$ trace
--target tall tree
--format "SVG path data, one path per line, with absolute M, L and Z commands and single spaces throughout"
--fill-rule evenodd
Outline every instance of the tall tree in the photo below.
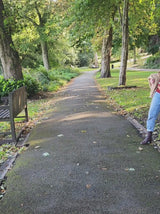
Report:
M 73 6 L 74 4 L 73 11 L 74 16 L 74 20 L 79 27 L 78 28 L 78 35 L 80 32 L 83 36 L 86 34 L 85 31 L 92 32 L 92 36 L 94 35 L 96 37 L 97 35 L 102 37 L 102 51 L 101 53 L 102 55 L 101 60 L 102 58 L 101 65 L 101 76 L 102 78 L 111 76 L 110 69 L 110 60 L 112 44 L 112 34 L 113 30 L 112 26 L 113 22 L 113 18 L 115 14 L 117 6 L 116 7 L 117 1 L 115 0 L 110 1 L 98 0 L 100 1 L 94 0 L 75 0 Z M 91 35 L 91 34 L 88 33 L 88 35 Z
M 106 35 L 103 39 L 102 50 L 101 69 L 101 78 L 111 77 L 110 66 L 111 50 L 112 46 L 112 42 L 113 30 L 112 25 L 108 31 L 108 35 Z
M 128 43 L 129 35 L 128 18 L 129 1 L 130 0 L 124 0 L 123 11 L 123 15 L 121 20 L 122 28 L 122 45 L 121 62 L 120 70 L 119 81 L 119 85 L 125 85 L 126 83 L 126 72 L 128 56 Z
M 5 79 L 10 79 L 10 78 L 18 80 L 21 79 L 23 79 L 22 70 L 22 69 L 19 56 L 17 51 L 15 50 L 11 35 L 11 27 L 8 22 L 9 14 L 6 14 L 6 11 L 2 0 L 0 0 L 0 58 L 2 65 Z
M 24 27 L 30 25 L 34 26 L 34 27 L 36 31 L 39 36 L 39 42 L 41 46 L 42 57 L 44 66 L 47 70 L 51 67 L 49 65 L 48 50 L 48 44 L 49 40 L 54 40 L 60 31 L 60 26 L 59 13 L 56 11 L 62 9 L 63 4 L 61 0 L 57 1 L 47 0 L 42 1 L 40 0 L 25 0 L 17 1 L 15 0 L 14 3 L 17 6 L 20 19 L 24 21 L 23 22 Z

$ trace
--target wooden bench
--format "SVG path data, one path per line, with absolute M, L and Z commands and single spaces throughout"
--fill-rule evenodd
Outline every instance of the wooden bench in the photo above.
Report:
M 0 108 L 0 122 L 10 122 L 10 128 L 11 126 L 10 132 L 1 132 L 0 135 L 5 135 L 3 136 L 10 135 L 12 136 L 11 139 L 5 139 L 0 141 L 0 145 L 6 142 L 18 142 L 20 136 L 22 131 L 16 137 L 15 123 L 14 119 L 17 118 L 25 118 L 26 121 L 28 121 L 27 101 L 27 95 L 25 87 L 24 86 L 20 88 L 13 91 L 14 92 L 9 93 L 8 100 L 8 104 L 6 105 L 1 105 Z M 18 116 L 24 109 L 25 111 L 25 115 L 23 116 Z

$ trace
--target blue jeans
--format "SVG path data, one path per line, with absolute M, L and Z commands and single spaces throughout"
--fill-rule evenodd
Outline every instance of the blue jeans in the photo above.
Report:
M 160 111 L 160 93 L 156 92 L 155 93 L 152 99 L 148 115 L 147 124 L 147 131 L 152 132 L 154 131 L 155 123 L 157 118 Z

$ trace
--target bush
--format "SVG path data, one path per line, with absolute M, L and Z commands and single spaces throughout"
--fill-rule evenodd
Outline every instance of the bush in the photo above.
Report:
M 0 76 L 0 97 L 4 97 L 9 95 L 9 93 L 16 89 L 17 89 L 24 85 L 24 81 L 22 80 L 17 80 L 19 81 L 8 79 L 10 80 L 5 80 L 4 77 Z
M 42 66 L 37 69 L 33 70 L 26 70 L 24 73 L 24 80 L 17 80 L 19 81 L 11 80 L 5 80 L 2 75 L 1 77 L 0 75 L 0 98 L 4 96 L 8 96 L 9 92 L 12 92 L 13 90 L 18 88 L 24 85 L 26 86 L 27 94 L 29 98 L 37 94 L 38 92 L 43 91 L 56 91 L 68 81 L 72 78 L 78 75 L 78 71 L 74 69 L 74 70 L 70 68 L 61 68 L 54 70 L 50 70 L 48 71 L 43 67 Z
M 160 68 L 160 55 L 159 54 L 155 54 L 154 56 L 149 57 L 146 61 L 144 65 L 146 68 L 154 68 L 152 69 L 156 68 Z
M 28 75 L 24 75 L 24 85 L 26 86 L 27 94 L 27 95 L 29 98 L 37 94 L 41 89 L 40 85 L 37 80 L 32 77 Z
M 155 54 L 159 52 L 160 43 L 160 39 L 159 35 L 153 35 L 151 36 L 150 36 L 149 40 L 148 53 Z
M 60 86 L 64 85 L 66 81 L 70 81 L 70 79 L 71 79 L 78 75 L 78 71 L 74 69 L 68 67 L 55 69 L 56 70 L 51 70 L 47 71 L 44 67 L 40 66 L 39 68 L 34 70 L 30 70 L 27 72 L 30 77 L 34 78 L 39 84 L 42 91 L 56 91 Z
M 3 76 L 0 76 L 0 98 L 3 97 L 8 96 L 10 92 L 23 86 L 26 86 L 27 93 L 28 97 L 30 97 L 34 95 L 40 91 L 40 86 L 38 82 L 36 80 L 29 76 L 25 75 L 24 76 L 24 80 L 17 80 L 19 81 L 8 79 L 10 80 L 5 80 Z
M 89 66 L 89 65 L 91 62 L 93 58 L 93 53 L 79 52 L 78 55 L 78 60 L 77 65 L 80 67 Z

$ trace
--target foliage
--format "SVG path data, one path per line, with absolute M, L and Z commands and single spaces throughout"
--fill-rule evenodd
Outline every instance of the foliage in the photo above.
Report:
M 33 26 L 27 27 L 23 28 L 15 34 L 13 36 L 13 41 L 17 50 L 18 50 L 19 54 L 21 58 L 22 66 L 25 68 L 29 67 L 30 68 L 35 68 L 41 66 L 39 65 L 43 65 L 41 54 L 41 52 L 38 41 L 38 36 Z
M 38 69 L 26 70 L 24 72 L 24 80 L 20 80 L 16 81 L 17 80 L 5 80 L 4 77 L 0 76 L 0 97 L 6 96 L 15 89 L 16 89 L 24 85 L 26 86 L 27 93 L 29 98 L 37 94 L 38 92 L 43 91 L 56 91 L 67 82 L 78 75 L 79 74 L 78 70 L 69 68 L 70 67 L 63 68 L 59 68 L 48 71 L 42 66 L 41 65 Z
M 13 37 L 14 41 L 22 59 L 22 63 L 24 67 L 29 67 L 34 68 L 42 64 L 42 58 L 44 66 L 48 69 L 49 68 L 48 53 L 52 48 L 52 43 L 56 44 L 57 41 L 61 35 L 63 30 L 62 23 L 63 15 L 65 11 L 65 1 L 57 0 L 59 1 L 45 0 L 44 1 L 38 0 L 24 0 L 20 1 L 16 0 L 12 1 L 4 0 L 9 4 L 8 10 L 12 10 L 12 13 L 16 21 L 16 23 Z M 51 63 L 53 59 L 49 58 Z
M 8 79 L 10 80 L 5 80 L 4 77 L 0 76 L 0 97 L 8 96 L 9 93 L 18 88 L 24 85 L 24 84 L 23 80 L 17 80 L 19 81 L 15 80 Z
M 160 54 L 158 53 L 148 58 L 147 59 L 144 65 L 146 68 L 160 68 Z
M 91 62 L 93 59 L 94 55 L 91 43 L 90 42 L 86 42 L 84 41 L 82 45 L 81 43 L 81 47 L 78 48 L 77 59 L 76 65 L 78 65 L 80 67 L 89 66 Z
M 160 37 L 157 35 L 152 35 L 154 36 L 150 36 L 148 48 L 148 52 L 152 54 L 154 54 L 160 51 L 159 49 L 160 45 Z
M 26 86 L 27 94 L 28 98 L 29 98 L 37 94 L 41 89 L 40 85 L 37 80 L 29 75 L 24 74 L 24 85 Z
M 130 6 L 129 15 L 130 21 L 129 19 L 130 29 L 130 48 L 132 49 L 135 47 L 139 48 L 140 47 L 146 48 L 148 44 L 150 35 L 154 35 L 156 32 L 156 26 L 154 21 L 153 20 L 153 15 L 155 12 L 154 0 L 147 0 L 145 1 L 130 1 Z
M 40 66 L 40 67 L 36 69 L 28 70 L 25 72 L 28 77 L 29 78 L 37 82 L 42 91 L 55 91 L 57 90 L 63 85 L 67 82 L 74 77 L 78 75 L 78 71 L 74 69 L 72 69 L 68 67 L 55 69 L 47 70 L 42 66 Z
M 50 66 L 53 67 L 75 65 L 77 60 L 77 55 L 74 47 L 71 47 L 70 41 L 68 40 L 68 36 L 66 32 L 65 36 L 66 38 L 63 37 L 63 35 L 59 36 L 59 38 L 55 41 L 50 42 L 49 45 L 50 46 L 49 53 Z
M 9 95 L 9 93 L 16 89 L 20 88 L 20 87 L 25 85 L 26 87 L 27 92 L 28 96 L 29 97 L 30 97 L 36 94 L 40 89 L 39 83 L 33 78 L 30 77 L 26 75 L 24 75 L 24 80 L 13 80 L 11 79 L 5 80 L 4 77 L 0 76 L 0 97 L 4 97 Z

